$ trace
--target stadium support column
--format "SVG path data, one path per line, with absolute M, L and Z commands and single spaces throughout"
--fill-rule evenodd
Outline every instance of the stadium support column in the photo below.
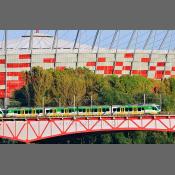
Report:
M 109 50 L 110 49 L 112 49 L 114 43 L 118 32 L 118 30 L 115 30 L 112 40 L 110 44 Z
M 80 44 L 80 39 L 79 34 L 80 36 L 80 30 L 77 30 L 77 35 L 76 33 L 75 41 L 73 46 L 73 50 L 77 49 L 76 48 L 76 46 L 78 38 L 79 38 L 79 43 L 77 55 L 76 66 L 77 69 L 78 67 L 78 63 L 79 59 L 77 58 L 79 58 Z
M 118 46 L 119 42 L 120 32 L 120 30 L 118 30 L 118 35 L 116 47 L 115 58 L 113 66 L 113 75 L 115 72 L 115 67 L 117 59 Z
M 163 75 L 163 79 L 166 78 L 165 75 L 166 67 L 168 59 L 168 57 L 171 45 L 172 41 L 172 34 L 171 32 L 170 39 L 168 49 L 165 59 L 165 62 Z M 169 30 L 168 33 L 170 32 Z M 171 62 L 172 64 L 172 59 Z M 166 37 L 167 37 L 167 36 L 166 35 Z M 171 75 L 170 76 L 171 78 Z
M 95 35 L 92 47 L 92 51 L 93 51 L 96 43 L 99 32 L 99 31 L 98 29 Z M 95 69 L 94 73 L 96 73 L 97 62 L 98 58 L 98 51 L 97 49 L 96 58 L 96 62 Z
M 29 48 L 31 56 L 30 63 L 30 70 L 32 70 L 32 55 L 33 41 L 33 30 L 31 30 L 30 33 Z
M 151 30 L 145 43 L 143 49 L 145 50 L 148 44 L 153 32 L 153 30 Z
M 55 30 L 55 33 L 53 42 L 52 47 L 52 51 L 54 48 L 56 42 L 55 58 L 54 65 L 54 69 L 56 69 L 56 65 L 57 51 L 58 40 L 57 36 L 58 30 Z
M 4 104 L 4 108 L 7 109 L 7 107 L 9 104 L 9 100 L 7 96 L 7 30 L 4 31 L 5 37 L 4 47 L 5 55 L 5 93 Z
M 153 55 L 154 46 L 156 37 L 156 33 L 157 33 L 155 30 L 153 41 L 153 43 L 150 55 L 150 57 L 149 55 L 150 59 L 151 61 L 152 53 Z M 150 62 L 151 62 L 150 60 L 148 63 L 148 73 L 150 70 L 149 71 L 150 66 Z M 148 74 L 149 75 L 147 72 L 147 77 L 149 78 Z
M 133 59 L 131 62 L 131 66 L 130 75 L 132 75 L 133 65 L 133 64 L 135 61 L 135 55 L 137 47 L 138 31 L 136 29 L 135 31 L 136 35 L 136 39 L 134 48 Z M 141 68 L 141 66 L 139 70 L 140 72 Z M 141 64 L 141 63 L 140 62 L 140 64 Z
M 136 32 L 136 31 L 135 29 L 132 33 L 132 34 L 129 41 L 126 49 L 128 50 L 129 49 L 131 44 Z

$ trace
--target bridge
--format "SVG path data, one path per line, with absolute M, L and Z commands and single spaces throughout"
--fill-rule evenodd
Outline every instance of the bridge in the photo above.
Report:
M 171 132 L 175 132 L 175 115 L 146 115 L 142 116 L 124 116 L 126 117 L 118 116 L 77 116 L 73 117 L 53 118 L 32 118 L 34 119 L 28 118 L 15 118 L 11 119 L 11 118 L 0 119 L 0 138 L 6 138 L 12 140 L 20 141 L 25 143 L 29 143 L 45 139 L 61 136 L 81 133 L 100 132 L 104 131 L 108 132 L 115 131 L 132 131 L 130 130 L 139 131 L 154 131 Z

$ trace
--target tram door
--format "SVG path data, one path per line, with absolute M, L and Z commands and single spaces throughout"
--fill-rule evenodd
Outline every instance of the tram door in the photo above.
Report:
M 32 116 L 35 116 L 35 109 L 32 109 Z
M 88 107 L 86 110 L 86 115 L 90 115 L 90 109 Z
M 135 106 L 133 109 L 133 114 L 137 114 L 138 112 L 137 108 Z
M 66 107 L 64 110 L 64 115 L 67 116 L 69 115 L 69 111 Z
M 25 112 L 22 108 L 21 112 L 21 116 L 24 116 L 25 114 Z
M 56 109 L 54 109 L 52 110 L 53 116 L 56 116 Z
M 98 108 L 98 115 L 102 115 L 102 108 L 100 108 L 102 107 Z
M 121 107 L 123 108 L 120 108 L 121 115 L 122 114 L 126 113 L 125 112 L 125 108 Z

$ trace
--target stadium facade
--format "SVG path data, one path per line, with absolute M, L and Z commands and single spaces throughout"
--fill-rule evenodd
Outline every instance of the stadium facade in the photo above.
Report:
M 15 90 L 20 89 L 24 85 L 24 81 L 22 76 L 22 72 L 31 70 L 32 67 L 39 66 L 43 67 L 45 69 L 53 68 L 54 69 L 63 70 L 67 68 L 87 67 L 92 71 L 97 74 L 102 74 L 109 75 L 114 74 L 118 76 L 127 75 L 139 75 L 153 79 L 159 79 L 159 80 L 164 78 L 175 77 L 175 51 L 168 50 L 151 50 L 125 49 L 121 50 L 117 49 L 98 49 L 100 48 L 91 49 L 92 47 L 88 45 L 81 45 L 81 49 L 75 47 L 77 43 L 60 40 L 55 40 L 54 35 L 53 37 L 45 35 L 39 33 L 35 33 L 30 36 L 24 36 L 21 38 L 20 45 L 14 40 L 8 41 L 8 49 L 0 49 L 0 99 L 10 98 Z M 54 45 L 59 42 L 59 45 L 68 45 L 72 49 L 64 48 L 59 48 L 55 49 Z M 48 48 L 45 43 L 53 43 L 52 48 Z M 7 41 L 3 41 L 0 45 L 6 45 Z M 42 42 L 40 41 L 42 37 Z

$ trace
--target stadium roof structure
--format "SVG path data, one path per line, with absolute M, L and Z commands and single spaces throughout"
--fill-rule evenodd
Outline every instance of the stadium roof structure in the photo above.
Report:
M 0 48 L 1 51 L 6 50 L 12 51 L 33 50 L 72 50 L 80 50 L 93 51 L 97 52 L 101 50 L 111 51 L 122 50 L 147 50 L 151 51 L 155 50 L 170 51 L 174 51 L 175 47 L 175 30 L 49 30 L 41 30 L 43 31 L 35 30 L 22 31 L 20 30 L 16 31 L 21 35 L 15 35 L 13 30 L 9 31 L 5 31 L 1 31 L 1 35 Z M 12 38 L 9 33 L 13 34 Z

